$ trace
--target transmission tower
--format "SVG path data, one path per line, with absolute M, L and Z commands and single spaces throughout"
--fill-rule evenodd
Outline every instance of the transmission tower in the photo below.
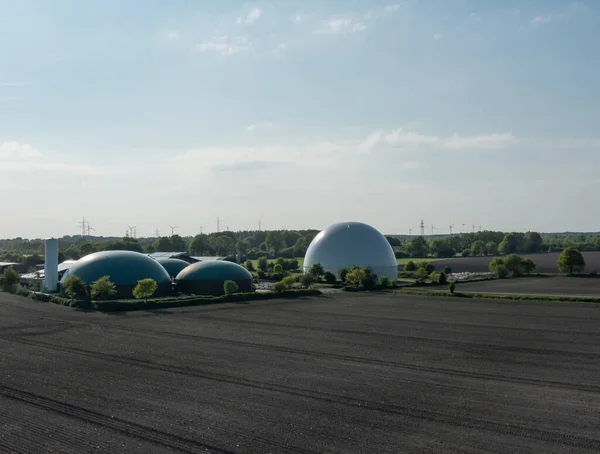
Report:
M 87 224 L 85 218 L 86 217 L 83 217 L 81 222 L 78 223 L 78 225 L 81 229 L 82 234 L 81 232 L 82 239 L 85 238 L 86 234 L 86 228 Z
M 425 232 L 425 225 L 423 220 L 421 220 L 420 227 L 421 236 L 424 236 Z
M 157 228 L 156 227 L 155 234 L 157 238 L 161 235 L 160 234 L 159 229 Z
M 86 230 L 88 236 L 92 235 L 91 234 L 91 231 L 95 231 L 95 230 L 88 221 L 87 225 Z
M 221 232 L 220 231 L 220 218 L 218 215 L 217 220 L 217 233 Z
M 452 230 L 454 226 L 450 221 L 449 223 L 449 234 L 452 235 Z

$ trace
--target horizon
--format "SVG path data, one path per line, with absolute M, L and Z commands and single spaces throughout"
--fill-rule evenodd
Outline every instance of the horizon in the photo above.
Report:
M 445 234 L 450 222 L 469 233 L 472 224 L 505 232 L 596 233 L 600 217 L 592 208 L 600 186 L 595 174 L 600 165 L 599 100 L 600 4 L 554 0 L 490 2 L 402 1 L 236 1 L 148 0 L 142 8 L 135 0 L 108 0 L 96 4 L 73 1 L 0 0 L 0 185 L 0 201 L 6 221 L 0 222 L 0 238 L 43 238 L 77 234 L 83 216 L 103 236 L 122 237 L 129 226 L 138 225 L 138 237 L 169 233 L 168 224 L 181 226 L 177 233 L 184 237 L 215 230 L 218 215 L 221 230 L 256 230 L 260 219 L 262 230 L 319 230 L 346 219 L 365 222 L 387 235 L 417 235 L 422 218 L 426 233 Z

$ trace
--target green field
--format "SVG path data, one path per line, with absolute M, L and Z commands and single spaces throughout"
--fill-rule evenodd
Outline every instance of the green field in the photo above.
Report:
M 433 262 L 441 260 L 447 260 L 449 259 L 431 258 L 422 259 L 416 258 L 400 258 L 396 260 L 399 265 L 406 265 L 407 262 L 412 260 L 416 263 L 423 261 Z M 300 270 L 303 266 L 304 259 L 302 258 L 296 258 L 296 260 L 298 260 Z M 254 267 L 257 268 L 258 266 L 258 260 L 252 260 Z M 268 261 L 271 262 L 276 262 L 276 259 L 272 259 Z

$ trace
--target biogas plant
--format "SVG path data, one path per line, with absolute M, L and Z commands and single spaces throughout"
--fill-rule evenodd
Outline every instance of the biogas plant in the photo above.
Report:
M 146 254 L 130 251 L 103 251 L 90 254 L 59 269 L 58 258 L 58 239 L 45 239 L 45 260 L 42 287 L 44 293 L 64 295 L 63 283 L 71 276 L 77 276 L 87 287 L 106 275 L 115 286 L 114 299 L 132 298 L 132 292 L 140 280 L 152 279 L 157 285 L 154 297 L 168 297 L 176 294 L 187 295 L 223 295 L 225 281 L 235 281 L 239 292 L 254 292 L 255 288 L 252 274 L 245 268 L 237 263 L 220 260 L 209 260 L 192 263 L 180 259 L 158 254 Z M 338 277 L 341 270 L 357 266 L 371 269 L 378 278 L 385 277 L 391 280 L 397 279 L 398 267 L 393 250 L 386 238 L 372 226 L 359 222 L 341 222 L 329 226 L 316 235 L 308 247 L 304 261 L 303 272 L 308 273 L 312 266 L 317 263 Z

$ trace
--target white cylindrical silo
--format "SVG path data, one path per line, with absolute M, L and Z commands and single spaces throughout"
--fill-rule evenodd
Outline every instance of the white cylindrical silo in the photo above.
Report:
M 44 290 L 48 292 L 53 293 L 58 291 L 58 240 L 54 238 L 49 238 L 45 240 L 45 256 L 44 279 Z

